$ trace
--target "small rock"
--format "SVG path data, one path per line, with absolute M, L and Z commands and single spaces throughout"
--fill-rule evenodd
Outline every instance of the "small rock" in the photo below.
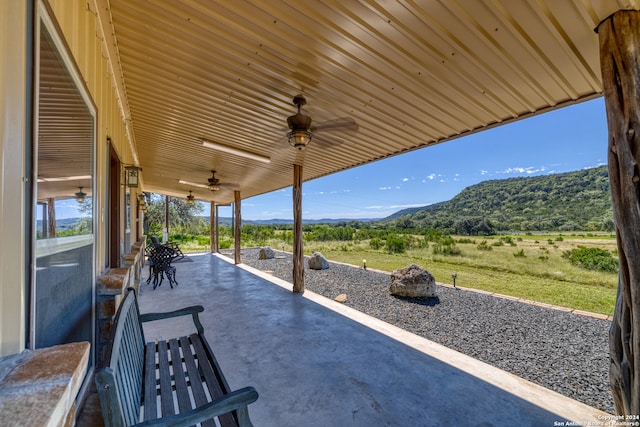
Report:
M 345 303 L 347 299 L 347 294 L 343 293 L 341 293 L 334 299 L 335 301 L 341 303 Z
M 259 253 L 258 258 L 262 260 L 265 259 L 273 259 L 275 255 L 274 250 L 270 247 L 261 247 Z
M 324 256 L 319 252 L 314 252 L 309 258 L 307 263 L 309 268 L 315 270 L 324 270 L 329 268 L 328 262 Z

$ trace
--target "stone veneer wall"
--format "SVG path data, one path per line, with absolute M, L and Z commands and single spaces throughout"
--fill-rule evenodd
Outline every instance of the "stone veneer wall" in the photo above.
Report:
M 106 271 L 104 275 L 98 278 L 97 295 L 97 342 L 96 346 L 97 350 L 97 366 L 102 367 L 105 359 L 107 350 L 111 342 L 112 329 L 114 317 L 128 287 L 135 288 L 136 294 L 139 290 L 142 271 L 145 261 L 145 248 L 146 236 L 143 236 L 140 241 L 136 242 L 132 247 L 130 252 L 124 256 L 123 267 L 113 268 Z

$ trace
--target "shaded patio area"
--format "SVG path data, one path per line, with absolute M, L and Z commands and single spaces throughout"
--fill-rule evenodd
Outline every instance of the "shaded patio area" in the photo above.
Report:
M 141 285 L 139 303 L 142 312 L 173 310 L 186 305 L 202 304 L 205 308 L 202 318 L 207 337 L 232 387 L 254 386 L 260 394 L 258 401 L 250 406 L 251 418 L 256 426 L 410 425 L 414 426 L 449 425 L 501 425 L 542 426 L 570 420 L 582 423 L 603 421 L 606 414 L 390 325 L 308 291 L 302 295 L 290 293 L 291 285 L 245 266 L 235 266 L 224 257 L 206 254 L 188 257 L 192 262 L 176 263 L 178 286 L 172 290 L 166 282 L 154 291 L 149 285 Z M 147 339 L 183 335 L 191 319 L 180 321 L 150 324 L 146 331 Z

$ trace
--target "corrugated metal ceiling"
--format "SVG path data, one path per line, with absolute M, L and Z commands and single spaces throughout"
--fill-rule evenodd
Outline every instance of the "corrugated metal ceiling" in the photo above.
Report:
M 185 197 L 191 189 L 198 199 L 224 203 L 234 200 L 229 187 L 216 192 L 178 182 L 206 183 L 213 168 L 221 182 L 235 184 L 244 198 L 291 186 L 294 163 L 303 164 L 304 181 L 425 146 L 563 105 L 598 96 L 601 91 L 598 42 L 594 29 L 602 19 L 621 8 L 638 8 L 637 0 L 583 0 L 333 1 L 216 1 L 176 0 L 157 2 L 137 0 L 103 0 L 99 12 L 113 27 L 106 30 L 117 44 L 113 52 L 121 69 L 116 73 L 124 90 L 143 174 L 144 190 Z M 296 112 L 290 99 L 301 92 L 309 102 L 302 110 L 318 124 L 344 118 L 355 121 L 357 129 L 318 130 L 308 148 L 300 152 L 286 145 L 286 118 Z M 271 158 L 269 165 L 201 146 L 202 138 Z

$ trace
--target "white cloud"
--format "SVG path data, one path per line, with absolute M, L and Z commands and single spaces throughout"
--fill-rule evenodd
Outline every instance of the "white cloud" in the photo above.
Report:
M 430 205 L 427 203 L 421 203 L 423 204 L 414 204 L 394 205 L 390 205 L 389 208 L 394 209 L 401 209 L 426 206 Z
M 508 168 L 502 171 L 499 171 L 495 173 L 502 174 L 524 174 L 529 175 L 546 171 L 548 169 L 547 168 L 543 166 L 538 168 L 532 167 L 518 167 Z
M 381 187 L 378 189 L 383 190 L 389 190 L 393 187 Z
M 402 182 L 406 182 L 409 181 L 409 178 L 404 178 L 403 177 Z

